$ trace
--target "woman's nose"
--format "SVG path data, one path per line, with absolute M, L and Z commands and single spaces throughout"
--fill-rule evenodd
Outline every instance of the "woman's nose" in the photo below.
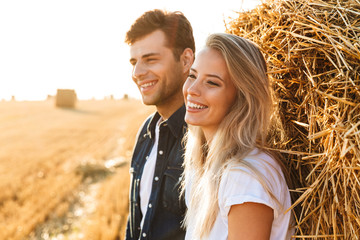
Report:
M 192 81 L 187 80 L 184 86 L 184 89 L 188 95 L 191 95 L 196 96 L 200 95 L 200 93 L 201 91 L 199 82 L 196 78 L 195 80 L 190 80 Z

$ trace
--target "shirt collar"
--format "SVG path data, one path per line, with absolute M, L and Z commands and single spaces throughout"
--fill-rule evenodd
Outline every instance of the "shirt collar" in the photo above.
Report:
M 186 110 L 185 105 L 182 105 L 179 109 L 172 114 L 169 118 L 161 123 L 161 125 L 167 124 L 172 133 L 176 138 L 181 137 L 183 136 L 182 132 L 185 125 L 185 121 L 184 119 Z M 148 134 L 152 139 L 154 135 L 155 137 L 155 128 L 157 123 L 161 116 L 157 111 L 153 116 L 148 125 L 147 130 Z

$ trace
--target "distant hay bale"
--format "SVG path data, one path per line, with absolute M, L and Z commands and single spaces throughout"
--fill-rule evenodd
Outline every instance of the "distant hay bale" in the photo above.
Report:
M 58 89 L 57 92 L 55 100 L 55 103 L 56 107 L 74 108 L 77 98 L 75 91 L 76 90 L 68 89 Z
M 226 25 L 227 32 L 242 36 L 255 42 L 265 54 L 269 69 L 269 73 L 277 100 L 277 105 L 283 129 L 275 129 L 286 138 L 281 141 L 277 135 L 269 136 L 275 148 L 279 149 L 287 159 L 287 165 L 291 173 L 291 177 L 295 184 L 294 192 L 300 193 L 294 205 L 297 226 L 296 239 L 359 239 L 360 233 L 360 2 L 356 0 L 282 0 L 268 0 L 249 12 L 240 12 L 238 17 Z

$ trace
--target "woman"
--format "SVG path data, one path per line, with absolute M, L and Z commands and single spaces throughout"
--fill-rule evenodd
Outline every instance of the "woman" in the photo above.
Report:
M 266 63 L 259 49 L 252 42 L 234 35 L 221 33 L 208 36 L 205 48 L 198 54 L 183 88 L 186 107 L 185 121 L 189 124 L 189 129 L 186 139 L 184 183 L 185 199 L 188 208 L 184 223 L 187 229 L 186 240 L 205 239 L 219 240 L 224 239 L 243 239 L 252 240 L 270 239 L 274 240 L 290 239 L 292 231 L 289 227 L 291 211 L 286 211 L 291 205 L 290 194 L 285 180 L 280 161 L 265 149 L 267 130 L 270 121 L 272 110 L 272 101 L 269 81 L 266 75 Z

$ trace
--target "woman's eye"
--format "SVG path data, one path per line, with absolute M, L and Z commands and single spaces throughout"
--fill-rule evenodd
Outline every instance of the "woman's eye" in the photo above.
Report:
M 189 73 L 188 78 L 195 79 L 196 79 L 196 76 L 194 74 L 190 74 Z
M 213 86 L 221 86 L 219 84 L 213 81 L 208 81 L 207 83 Z

